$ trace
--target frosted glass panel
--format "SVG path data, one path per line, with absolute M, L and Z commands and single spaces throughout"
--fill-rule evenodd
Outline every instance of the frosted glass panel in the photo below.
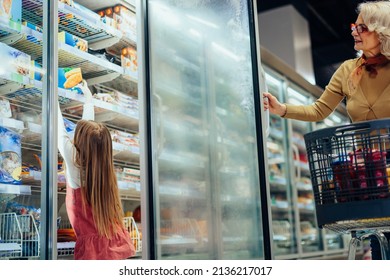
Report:
M 156 1 L 148 1 L 150 57 L 152 135 L 154 163 L 153 176 L 157 240 L 156 247 L 157 257 L 165 259 L 240 259 L 263 258 L 263 238 L 260 208 L 260 192 L 254 108 L 253 76 L 248 19 L 247 1 Z

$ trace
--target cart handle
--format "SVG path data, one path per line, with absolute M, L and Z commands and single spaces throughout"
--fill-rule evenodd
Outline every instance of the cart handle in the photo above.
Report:
M 320 137 L 328 137 L 331 135 L 340 134 L 348 132 L 363 130 L 368 130 L 367 132 L 386 129 L 390 130 L 390 118 L 385 118 L 385 119 L 366 121 L 358 122 L 351 124 L 347 125 L 343 125 L 316 130 L 305 134 L 304 137 L 306 142 L 311 141 Z

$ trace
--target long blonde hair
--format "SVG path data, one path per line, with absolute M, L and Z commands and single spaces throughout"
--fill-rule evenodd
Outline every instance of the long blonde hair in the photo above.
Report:
M 83 208 L 85 212 L 85 205 L 91 205 L 93 217 L 98 234 L 110 238 L 123 226 L 123 211 L 120 199 L 116 177 L 114 169 L 111 134 L 108 129 L 104 124 L 92 121 L 80 120 L 76 126 L 74 138 L 74 144 L 76 148 L 75 164 L 80 170 L 80 174 L 81 190 L 83 202 Z

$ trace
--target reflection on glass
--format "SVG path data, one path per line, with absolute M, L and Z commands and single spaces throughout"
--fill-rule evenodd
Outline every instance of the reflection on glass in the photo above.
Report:
M 323 249 L 322 242 L 319 229 L 316 222 L 314 199 L 313 191 L 311 187 L 311 183 L 310 172 L 308 164 L 306 148 L 304 139 L 304 135 L 312 130 L 312 124 L 309 122 L 292 120 L 292 147 L 294 158 L 294 178 L 295 186 L 294 190 L 296 193 L 297 200 L 296 204 L 299 215 L 300 244 L 303 253 L 310 252 L 319 251 Z M 308 93 L 297 87 L 290 87 L 287 89 L 288 95 L 288 102 L 290 103 L 302 105 L 310 104 L 312 100 Z
M 253 85 L 247 1 L 149 1 L 151 74 L 153 138 L 155 162 L 153 183 L 155 198 L 157 241 L 157 253 L 159 258 L 188 259 L 240 259 L 263 258 L 260 199 L 253 99 Z
M 274 255 L 277 257 L 292 254 L 296 254 L 298 249 L 297 247 L 294 212 L 295 211 L 293 207 L 289 177 L 288 156 L 287 142 L 285 120 L 275 115 L 271 115 L 270 135 L 267 142 L 268 154 L 269 175 L 270 187 L 271 205 Z M 266 80 L 269 92 L 278 98 L 283 103 L 284 91 L 283 80 L 277 78 L 268 70 L 271 73 L 266 73 Z

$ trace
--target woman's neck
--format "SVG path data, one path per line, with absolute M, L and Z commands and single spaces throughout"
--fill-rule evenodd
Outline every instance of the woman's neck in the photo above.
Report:
M 364 54 L 366 58 L 375 57 L 381 54 L 380 52 L 375 53 L 369 52 L 368 52 L 364 53 Z

